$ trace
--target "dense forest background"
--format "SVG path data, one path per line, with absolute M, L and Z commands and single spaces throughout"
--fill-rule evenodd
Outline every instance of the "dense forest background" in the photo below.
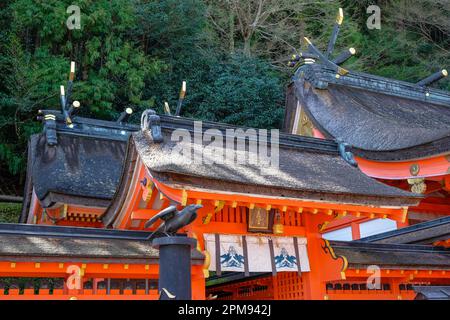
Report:
M 71 59 L 77 62 L 77 70 L 73 96 L 82 103 L 81 115 L 105 119 L 115 119 L 125 106 L 133 105 L 135 110 L 134 121 L 138 119 L 141 110 L 151 107 L 161 111 L 165 100 L 174 108 L 182 80 L 187 80 L 187 95 L 183 115 L 198 118 L 249 126 L 271 128 L 281 126 L 284 101 L 284 90 L 292 73 L 286 66 L 290 55 L 300 48 L 302 36 L 307 36 L 322 49 L 326 48 L 338 8 L 344 7 L 345 17 L 335 52 L 354 46 L 359 54 L 347 62 L 347 68 L 414 82 L 443 67 L 450 68 L 450 0 L 321 0 L 65 0 L 2 0 L 0 4 L 0 178 L 0 183 L 7 184 L 19 194 L 24 179 L 27 138 L 42 129 L 36 119 L 38 109 L 59 109 L 59 85 L 66 83 Z M 69 30 L 65 24 L 70 15 L 65 9 L 74 4 L 81 8 L 81 29 Z M 371 3 L 381 7 L 381 29 L 368 29 L 366 23 L 370 15 L 366 10 Z M 439 82 L 438 86 L 450 91 L 450 84 L 448 80 Z

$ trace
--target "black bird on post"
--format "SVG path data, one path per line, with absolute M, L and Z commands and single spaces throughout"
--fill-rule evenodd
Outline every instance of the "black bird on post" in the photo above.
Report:
M 163 221 L 159 227 L 149 236 L 149 240 L 153 239 L 156 235 L 160 234 L 164 234 L 167 236 L 171 236 L 175 235 L 178 230 L 185 226 L 189 225 L 197 216 L 197 210 L 203 207 L 202 205 L 189 205 L 180 211 L 176 210 L 176 206 L 171 206 L 161 211 L 145 223 L 145 228 L 151 227 L 154 223 L 160 219 Z

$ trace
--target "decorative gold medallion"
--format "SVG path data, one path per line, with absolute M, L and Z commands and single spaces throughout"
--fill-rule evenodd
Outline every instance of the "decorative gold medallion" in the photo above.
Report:
M 420 170 L 420 166 L 417 164 L 412 164 L 410 167 L 410 172 L 413 176 L 417 176 Z
M 410 186 L 410 188 L 411 192 L 421 194 L 425 193 L 427 187 L 424 178 L 416 178 L 412 179 L 407 179 L 408 183 Z
M 413 184 L 411 187 L 411 191 L 414 193 L 422 194 L 425 193 L 426 189 L 426 184 L 422 182 L 422 183 L 417 184 Z

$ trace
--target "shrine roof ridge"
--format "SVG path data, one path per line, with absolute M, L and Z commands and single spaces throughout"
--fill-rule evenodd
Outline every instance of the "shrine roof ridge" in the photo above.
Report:
M 196 119 L 164 115 L 159 115 L 161 119 L 161 128 L 169 131 L 179 129 L 185 129 L 192 133 L 194 132 L 194 121 L 201 121 L 203 132 L 210 129 L 216 129 L 221 131 L 226 138 L 227 135 L 226 129 L 234 130 L 241 129 L 245 131 L 249 129 L 261 130 L 261 128 L 253 128 L 209 121 L 196 120 Z M 314 151 L 319 151 L 337 154 L 338 152 L 338 144 L 333 140 L 316 138 L 283 133 L 280 130 L 279 135 L 279 146 L 282 147 L 307 149 Z M 268 136 L 269 143 L 270 141 L 270 130 L 267 130 Z
M 140 126 L 135 124 L 127 123 L 120 123 L 104 120 L 74 116 L 72 120 L 72 127 L 67 126 L 61 112 L 56 110 L 44 110 L 43 114 L 53 114 L 56 118 L 56 132 L 61 133 L 79 136 L 96 137 L 107 139 L 126 141 L 130 133 L 140 130 Z M 170 131 L 178 129 L 185 129 L 192 133 L 194 132 L 194 122 L 201 121 L 203 133 L 211 128 L 219 130 L 225 135 L 227 129 L 235 130 L 238 129 L 246 130 L 251 129 L 259 130 L 263 128 L 253 128 L 197 119 L 167 115 L 158 115 L 161 121 L 160 125 L 163 130 Z M 283 147 L 303 148 L 315 151 L 320 151 L 332 153 L 338 153 L 338 144 L 333 140 L 329 140 L 284 133 L 280 132 L 279 138 L 279 145 Z M 270 129 L 268 133 L 270 138 Z
M 316 88 L 325 89 L 329 84 L 333 84 L 362 89 L 394 96 L 442 105 L 450 108 L 450 92 L 445 90 L 434 88 L 427 86 L 421 86 L 415 83 L 394 79 L 384 77 L 367 73 L 350 70 L 347 74 L 341 75 L 337 77 L 335 71 L 320 63 L 306 64 L 302 66 L 297 70 L 292 78 L 293 83 L 302 76 Z
M 289 88 L 304 108 L 305 113 L 314 126 L 328 139 L 334 139 L 347 143 L 351 151 L 357 156 L 373 160 L 394 161 L 425 158 L 445 154 L 450 151 L 450 95 L 441 91 L 425 91 L 411 84 L 405 89 L 406 84 L 389 83 L 384 80 L 384 85 L 374 86 L 366 85 L 369 80 L 359 81 L 351 72 L 344 76 L 331 78 L 331 71 L 314 65 L 308 65 L 304 74 L 300 73 L 294 82 L 293 88 Z M 316 77 L 314 72 L 318 67 L 321 73 L 332 79 L 328 82 Z M 286 106 L 286 114 L 294 114 L 298 104 L 292 103 Z M 441 98 L 434 99 L 434 93 Z
M 0 223 L 0 235 L 6 234 L 11 235 L 41 236 L 58 237 L 71 237 L 82 238 L 105 239 L 134 240 L 147 240 L 151 233 L 146 231 L 125 230 L 107 229 L 98 228 L 80 227 L 56 226 L 13 223 Z
M 70 126 L 68 126 L 61 111 L 55 110 L 41 110 L 42 115 L 54 115 L 56 124 L 55 129 L 58 133 L 61 133 L 79 136 L 98 137 L 106 139 L 127 141 L 130 132 L 139 130 L 139 126 L 128 123 L 119 123 L 115 121 L 111 121 L 77 116 L 73 116 L 72 122 Z M 44 128 L 46 125 L 46 121 L 44 121 Z

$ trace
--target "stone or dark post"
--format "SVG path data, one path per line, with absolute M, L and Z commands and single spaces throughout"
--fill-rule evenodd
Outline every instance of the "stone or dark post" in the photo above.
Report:
M 167 300 L 174 299 L 177 300 L 192 300 L 191 277 L 191 250 L 196 247 L 196 240 L 192 238 L 179 236 L 172 236 L 170 237 L 163 237 L 154 239 L 152 245 L 154 248 L 159 249 L 159 284 L 160 300 Z

